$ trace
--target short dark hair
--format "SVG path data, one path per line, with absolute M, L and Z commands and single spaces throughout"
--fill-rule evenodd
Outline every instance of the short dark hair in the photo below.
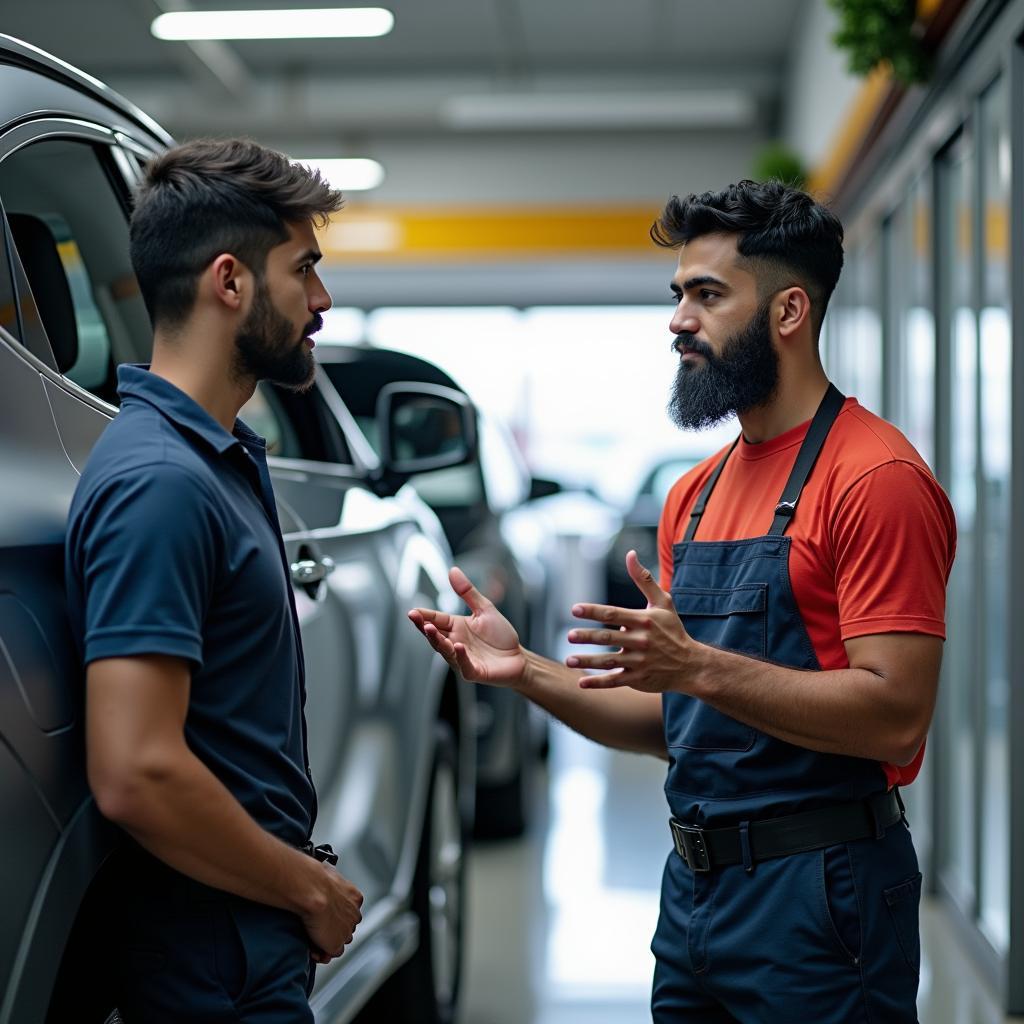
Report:
M 343 204 L 341 193 L 330 186 L 317 171 L 291 162 L 286 156 L 246 139 L 200 139 L 169 149 L 148 162 L 138 191 L 130 227 L 131 259 L 152 323 L 171 329 L 184 323 L 195 303 L 199 275 L 220 254 L 228 251 L 259 277 L 264 273 L 268 251 L 288 239 L 288 224 L 310 221 L 321 227 Z
M 818 333 L 843 265 L 843 227 L 837 216 L 805 192 L 778 181 L 757 182 L 745 180 L 719 191 L 671 197 L 658 220 L 652 225 L 651 236 L 655 243 L 666 248 L 677 248 L 700 236 L 718 233 L 737 235 L 737 250 L 741 258 L 753 266 L 762 299 L 788 285 L 800 284 L 811 299 L 813 329 Z

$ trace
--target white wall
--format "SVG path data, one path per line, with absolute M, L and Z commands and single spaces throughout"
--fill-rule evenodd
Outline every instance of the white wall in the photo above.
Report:
M 831 150 L 837 129 L 843 122 L 851 102 L 859 90 L 862 80 L 850 74 L 846 67 L 846 54 L 835 47 L 831 39 L 838 27 L 837 14 L 825 0 L 804 0 L 804 5 L 794 24 L 794 36 L 782 96 L 782 138 L 796 152 L 810 169 L 821 163 Z

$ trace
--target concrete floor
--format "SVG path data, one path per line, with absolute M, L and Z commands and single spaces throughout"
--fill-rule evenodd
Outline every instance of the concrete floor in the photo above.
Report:
M 561 727 L 553 725 L 550 767 L 538 779 L 539 814 L 532 832 L 520 841 L 475 845 L 470 864 L 470 910 L 468 952 L 461 1024 L 635 1024 L 649 1019 L 648 1001 L 653 959 L 648 949 L 658 913 L 658 887 L 669 840 L 662 786 L 664 767 L 653 760 L 604 750 Z M 927 903 L 922 910 L 923 950 L 919 1013 L 922 1024 L 1002 1024 L 1004 1018 L 944 923 L 941 910 Z

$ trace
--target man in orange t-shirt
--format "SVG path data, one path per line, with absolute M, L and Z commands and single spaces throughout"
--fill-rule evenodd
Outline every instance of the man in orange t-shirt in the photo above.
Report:
M 674 844 L 663 877 L 652 1006 L 654 1024 L 673 1022 L 916 1022 L 921 877 L 898 790 L 917 775 L 935 702 L 944 631 L 945 587 L 956 545 L 951 506 L 923 460 L 898 430 L 839 393 L 824 374 L 818 351 L 819 329 L 842 266 L 842 228 L 836 217 L 806 194 L 778 183 L 741 182 L 718 193 L 673 197 L 651 232 L 657 243 L 680 250 L 670 327 L 679 361 L 668 412 L 682 429 L 701 429 L 736 413 L 742 431 L 736 442 L 680 479 L 667 499 L 660 530 L 661 586 L 630 552 L 626 568 L 649 603 L 643 611 L 581 603 L 572 614 L 603 625 L 572 630 L 570 641 L 618 647 L 613 653 L 573 656 L 563 667 L 523 649 L 513 629 L 457 568 L 450 579 L 473 613 L 469 617 L 416 608 L 409 615 L 431 643 L 467 680 L 514 687 L 585 735 L 608 745 L 655 754 L 669 761 L 666 785 Z

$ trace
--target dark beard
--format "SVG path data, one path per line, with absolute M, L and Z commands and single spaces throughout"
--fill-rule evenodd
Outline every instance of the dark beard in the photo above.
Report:
M 736 414 L 767 404 L 775 394 L 779 380 L 778 356 L 772 344 L 769 319 L 769 306 L 761 306 L 741 331 L 727 339 L 720 355 L 715 355 L 706 344 L 688 334 L 678 334 L 673 346 L 699 352 L 706 362 L 680 362 L 673 385 L 667 410 L 674 424 L 685 431 L 706 429 Z
M 264 283 L 258 285 L 250 312 L 236 334 L 235 373 L 237 377 L 254 381 L 268 380 L 292 391 L 301 392 L 309 390 L 315 379 L 315 363 L 311 350 L 301 340 L 322 328 L 322 319 L 318 313 L 302 330 L 300 340 L 296 342 L 294 325 L 274 307 Z

